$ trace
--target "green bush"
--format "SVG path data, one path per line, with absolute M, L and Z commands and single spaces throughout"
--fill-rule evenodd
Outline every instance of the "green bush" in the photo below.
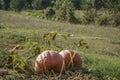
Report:
M 43 9 L 47 8 L 50 4 L 51 1 L 49 0 L 33 0 L 33 8 L 37 10 Z
M 108 12 L 110 13 L 105 13 L 100 15 L 100 16 L 95 19 L 95 23 L 99 25 L 110 25 L 114 27 L 116 27 L 120 25 L 120 16 L 119 12 L 115 13 L 117 12 L 113 13 L 112 11 L 112 13 Z
M 96 17 L 95 23 L 101 25 L 109 25 L 110 16 L 109 15 L 104 13 L 105 14 L 100 15 L 97 19 Z
M 97 15 L 97 11 L 94 9 L 89 9 L 91 10 L 86 10 L 84 13 L 82 23 L 85 24 L 94 23 L 95 18 Z
M 104 8 L 106 8 L 112 11 L 120 11 L 120 0 L 104 0 L 103 5 L 104 3 Z
M 53 19 L 54 20 L 64 22 L 74 22 L 75 17 L 74 16 L 74 6 L 72 2 L 73 1 L 65 0 L 61 0 L 63 1 L 58 0 L 58 2 L 57 0 L 54 6 L 55 10 L 55 15 Z
M 120 14 L 118 13 L 114 14 L 113 13 L 111 17 L 110 20 L 111 18 L 110 22 L 111 26 L 115 27 L 120 25 Z
M 44 15 L 46 19 L 50 19 L 54 16 L 55 12 L 51 7 L 49 7 L 44 10 Z
M 92 7 L 91 0 L 82 0 L 81 3 L 81 9 L 86 10 L 93 8 Z
M 34 0 L 33 3 L 33 8 L 37 10 L 38 10 L 40 11 L 30 11 L 28 12 L 30 16 L 31 15 L 42 19 L 51 19 L 56 21 L 67 22 L 72 22 L 70 23 L 75 22 L 77 21 L 74 15 L 74 8 L 75 10 L 74 5 L 72 1 L 72 0 L 71 1 L 67 0 L 61 0 L 63 1 L 59 0 L 53 1 L 52 2 L 51 6 L 53 7 L 48 6 L 51 4 L 44 4 L 52 1 L 47 0 L 49 1 L 43 0 Z M 40 10 L 41 8 L 43 10 Z

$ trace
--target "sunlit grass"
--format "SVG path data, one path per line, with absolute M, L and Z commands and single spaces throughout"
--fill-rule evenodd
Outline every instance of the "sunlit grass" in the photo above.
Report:
M 85 70 L 83 70 L 83 73 L 91 74 L 98 77 L 98 78 L 105 79 L 105 80 L 111 77 L 112 78 L 114 78 L 119 79 L 120 77 L 119 78 L 120 71 L 119 66 L 120 68 L 120 63 L 119 58 L 107 56 L 96 54 L 87 54 L 83 53 L 83 55 L 82 53 L 83 59 Z

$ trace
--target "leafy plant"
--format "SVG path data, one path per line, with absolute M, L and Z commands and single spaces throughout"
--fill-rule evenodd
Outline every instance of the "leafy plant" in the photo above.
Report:
M 46 33 L 42 36 L 44 37 L 40 37 L 43 39 L 43 44 L 42 42 L 40 46 L 38 42 L 27 42 L 23 44 L 20 45 L 16 45 L 11 51 L 8 56 L 8 60 L 6 64 L 6 67 L 14 69 L 18 71 L 19 72 L 29 73 L 28 72 L 34 73 L 34 63 L 35 57 L 45 50 L 49 50 L 50 49 L 54 46 L 54 51 L 55 49 L 58 50 L 57 44 L 54 44 L 54 41 L 55 43 L 58 36 L 59 38 L 58 33 L 57 31 L 51 31 L 53 32 Z M 62 36 L 60 37 L 64 39 L 68 39 L 69 37 L 69 35 L 67 35 L 67 36 L 63 34 L 59 36 Z M 83 46 L 82 44 L 80 47 Z M 61 47 L 63 46 L 58 46 Z
M 102 14 L 102 15 L 97 18 L 96 17 L 96 22 L 94 23 L 101 25 L 108 25 L 109 23 L 110 16 L 107 14 Z
M 119 12 L 117 13 L 115 13 L 111 15 L 110 20 L 110 24 L 114 27 L 116 27 L 120 25 L 120 16 Z
M 28 49 L 30 48 L 23 48 L 22 51 L 24 49 L 25 52 L 21 52 L 19 48 L 20 46 L 21 48 L 20 44 L 19 46 L 15 46 L 10 52 L 8 59 L 8 60 L 5 66 L 9 68 L 11 68 L 18 71 L 18 72 L 22 72 L 27 73 L 28 71 L 31 72 L 29 71 L 33 72 L 34 67 L 33 69 L 33 59 L 32 61 L 33 57 L 30 56 L 33 56 L 32 52 L 30 52 L 31 50 Z M 29 54 L 27 51 L 29 50 Z M 32 65 L 32 69 L 31 67 Z
M 47 44 L 51 45 L 51 41 L 54 40 L 55 40 L 57 33 L 57 31 L 55 31 L 48 33 L 44 34 L 43 38 L 45 42 L 44 42 L 46 46 Z
M 85 11 L 83 17 L 82 23 L 85 24 L 94 23 L 95 19 L 95 18 L 97 15 L 97 10 L 93 9 L 89 9 Z

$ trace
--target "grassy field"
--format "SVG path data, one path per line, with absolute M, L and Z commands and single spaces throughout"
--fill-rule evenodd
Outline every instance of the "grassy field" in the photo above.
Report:
M 68 49 L 75 50 L 78 52 L 79 52 L 83 59 L 83 68 L 82 70 L 73 72 L 67 71 L 64 73 L 63 74 L 60 79 L 71 80 L 75 79 L 90 80 L 119 80 L 120 78 L 120 29 L 118 28 L 109 27 L 94 25 L 83 25 L 77 24 L 61 23 L 53 21 L 43 20 L 31 16 L 27 16 L 23 13 L 18 13 L 10 11 L 2 11 L 1 9 L 0 14 L 0 55 L 7 52 L 4 51 L 7 50 L 5 49 L 10 50 L 17 44 L 22 45 L 28 42 L 37 42 L 39 46 L 43 45 L 42 40 L 42 36 L 46 33 L 48 33 L 52 31 L 57 31 L 58 35 L 56 40 L 52 42 L 52 45 L 48 46 L 48 49 L 58 50 L 59 51 L 60 50 L 57 46 L 63 47 L 60 49 Z M 10 75 L 3 75 L 5 76 L 1 76 L 0 74 L 0 79 L 9 79 L 10 76 L 11 75 L 14 75 L 15 80 L 17 76 L 23 76 L 22 79 L 32 79 L 30 80 L 37 79 L 35 80 L 42 79 L 46 79 L 46 78 L 45 76 L 37 74 L 36 75 L 34 74 L 26 73 L 28 74 L 21 73 L 23 74 L 19 73 L 17 74 L 19 75 L 15 75 L 17 72 L 10 69 L 4 69 L 4 67 L 1 67 L 0 70 L 6 71 L 7 70 Z M 83 40 L 83 42 L 87 43 L 88 47 L 87 49 L 85 48 L 79 47 L 77 42 L 81 41 L 79 40 Z M 73 35 L 70 37 L 66 40 L 60 36 L 61 34 L 68 35 Z M 47 78 L 55 79 L 56 79 L 55 74 L 53 78 L 49 74 Z M 2 59 L 1 59 L 0 64 L 2 63 Z M 77 15 L 81 14 L 79 13 L 75 14 Z M 42 77 L 37 77 L 40 76 Z M 2 58 L 1 56 L 0 57 L 1 58 Z

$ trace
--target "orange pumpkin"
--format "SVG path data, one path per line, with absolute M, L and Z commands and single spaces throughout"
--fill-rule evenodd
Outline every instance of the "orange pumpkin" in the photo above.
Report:
M 63 58 L 65 62 L 66 67 L 67 66 L 72 65 L 74 67 L 78 68 L 82 68 L 82 59 L 79 53 L 72 51 L 68 50 L 64 50 L 59 53 Z
M 61 55 L 56 51 L 45 51 L 43 52 L 39 55 L 38 56 L 36 59 L 35 64 L 35 71 L 37 72 L 41 72 L 39 73 L 44 72 L 47 70 L 53 69 L 58 72 L 61 72 L 62 70 L 65 66 L 64 65 L 64 61 Z

